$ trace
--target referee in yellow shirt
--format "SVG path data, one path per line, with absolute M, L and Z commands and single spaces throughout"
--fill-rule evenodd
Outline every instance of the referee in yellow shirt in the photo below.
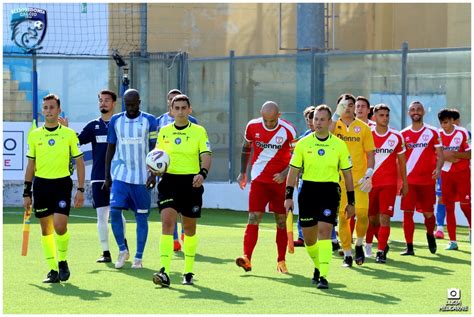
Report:
M 327 275 L 332 254 L 331 232 L 337 221 L 338 211 L 341 195 L 341 190 L 339 184 L 339 172 L 341 170 L 347 185 L 347 204 L 344 209 L 346 219 L 350 218 L 354 213 L 355 198 L 352 184 L 351 159 L 347 145 L 341 140 L 330 133 L 328 129 L 331 122 L 331 109 L 325 105 L 319 105 L 314 111 L 313 123 L 315 128 L 314 132 L 299 140 L 294 150 L 287 179 L 285 207 L 287 211 L 294 208 L 293 195 L 294 189 L 298 182 L 298 173 L 302 173 L 303 185 L 298 196 L 299 212 L 299 219 L 303 232 L 305 247 L 315 266 L 312 282 L 320 289 L 328 289 Z
M 170 283 L 169 277 L 171 260 L 173 253 L 173 234 L 178 214 L 182 215 L 182 224 L 184 231 L 184 250 L 185 264 L 182 285 L 193 285 L 193 269 L 197 246 L 196 224 L 201 215 L 202 197 L 204 191 L 203 184 L 211 165 L 211 148 L 205 128 L 199 125 L 190 122 L 188 118 L 192 111 L 189 99 L 186 95 L 176 95 L 171 102 L 171 111 L 175 119 L 174 123 L 162 127 L 159 131 L 156 148 L 163 150 L 170 156 L 170 165 L 158 184 L 158 207 L 161 214 L 162 228 L 162 233 L 159 244 L 161 270 L 153 275 L 153 282 L 164 287 L 169 287 Z
M 79 142 L 75 132 L 71 129 L 59 124 L 58 119 L 61 112 L 60 99 L 55 94 L 49 94 L 43 98 L 42 112 L 45 118 L 44 126 L 33 130 L 28 136 L 28 150 L 27 155 L 28 163 L 25 175 L 25 183 L 23 196 L 25 209 L 31 206 L 33 199 L 33 210 L 40 223 L 42 232 L 41 242 L 46 260 L 51 269 L 43 283 L 55 283 L 68 280 L 70 275 L 67 260 L 67 254 L 70 235 L 67 226 L 71 203 L 71 194 L 73 187 L 69 169 L 70 157 L 75 158 L 77 169 L 78 187 L 74 199 L 74 208 L 82 207 L 84 200 L 84 188 L 85 170 L 83 158 L 83 154 L 79 149 Z

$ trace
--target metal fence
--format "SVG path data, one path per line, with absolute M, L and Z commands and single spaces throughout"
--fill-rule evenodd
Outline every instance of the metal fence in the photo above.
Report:
M 383 102 L 392 107 L 391 126 L 399 129 L 409 124 L 409 119 L 406 115 L 407 104 L 416 99 L 422 101 L 427 108 L 426 123 L 438 126 L 436 115 L 439 109 L 447 106 L 459 109 L 465 126 L 470 128 L 471 108 L 471 48 L 411 50 L 405 45 L 400 50 L 388 51 L 340 52 L 335 51 L 323 52 L 312 51 L 295 54 L 264 56 L 235 56 L 231 51 L 229 56 L 212 58 L 190 58 L 185 54 L 151 54 L 146 58 L 132 55 L 126 59 L 130 66 L 130 86 L 139 90 L 142 96 L 142 109 L 157 116 L 166 111 L 166 92 L 172 88 L 179 88 L 186 92 L 191 99 L 193 114 L 207 130 L 213 149 L 213 165 L 209 180 L 217 181 L 234 181 L 240 167 L 240 152 L 245 124 L 251 119 L 259 116 L 260 106 L 267 100 L 275 100 L 280 106 L 282 117 L 292 121 L 300 133 L 305 130 L 302 112 L 307 105 L 325 103 L 334 108 L 337 97 L 345 92 L 368 97 L 372 104 Z M 120 91 L 120 71 L 110 58 L 37 56 L 38 84 L 39 98 L 52 91 L 61 97 L 63 110 L 71 122 L 86 122 L 98 116 L 97 105 L 97 93 L 100 89 L 109 88 Z M 32 117 L 31 57 L 4 55 L 3 65 L 4 77 L 4 121 L 29 121 Z M 115 110 L 120 111 L 120 102 Z

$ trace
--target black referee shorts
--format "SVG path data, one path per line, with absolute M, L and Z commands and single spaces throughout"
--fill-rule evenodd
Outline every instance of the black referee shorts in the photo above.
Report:
M 183 175 L 169 174 L 165 173 L 158 184 L 158 207 L 160 212 L 166 208 L 172 208 L 182 215 L 189 218 L 201 218 L 202 197 L 204 190 L 203 185 L 195 189 L 192 185 L 193 179 L 195 175 Z
M 316 225 L 321 221 L 335 225 L 337 224 L 338 210 L 341 190 L 339 184 L 331 182 L 318 182 L 304 181 L 300 192 L 298 196 L 299 212 L 299 220 L 302 227 L 310 227 Z
M 35 177 L 33 185 L 33 209 L 36 218 L 41 218 L 46 217 L 55 213 L 63 214 L 69 216 L 71 204 L 71 194 L 73 186 L 73 182 L 69 176 L 57 179 L 48 179 Z

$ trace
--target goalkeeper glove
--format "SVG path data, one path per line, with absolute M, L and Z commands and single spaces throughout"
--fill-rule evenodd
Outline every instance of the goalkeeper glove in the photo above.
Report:
M 372 188 L 372 182 L 373 170 L 372 168 L 368 168 L 365 174 L 358 182 L 358 183 L 360 186 L 360 191 L 368 193 Z
M 345 110 L 348 104 L 349 104 L 349 100 L 346 100 L 344 99 L 340 101 L 336 108 L 336 110 L 333 115 L 332 118 L 333 121 L 337 121 Z

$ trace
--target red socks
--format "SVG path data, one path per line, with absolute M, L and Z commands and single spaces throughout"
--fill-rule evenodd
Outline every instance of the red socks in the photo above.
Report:
M 405 238 L 407 244 L 411 244 L 413 243 L 413 239 L 415 227 L 413 217 L 413 212 L 404 212 L 403 217 L 403 226 Z
M 379 227 L 378 236 L 378 250 L 384 250 L 387 244 L 390 233 L 390 226 L 384 227 L 385 226 L 381 226 Z
M 434 215 L 434 214 L 429 218 L 428 219 L 425 215 L 425 219 L 424 222 L 428 235 L 433 235 L 436 223 L 436 219 Z
M 286 252 L 288 240 L 288 236 L 285 228 L 282 229 L 277 227 L 276 230 L 276 241 L 278 254 L 278 258 L 277 261 L 284 261 L 285 259 Z
M 469 228 L 471 228 L 471 204 L 469 203 L 467 204 L 460 204 L 461 209 L 463 213 L 467 219 L 468 220 Z
M 244 255 L 250 260 L 258 239 L 258 225 L 248 224 L 247 225 L 244 236 L 244 245 L 243 247 L 244 251 Z
M 445 203 L 446 211 L 446 221 L 448 234 L 450 241 L 456 241 L 456 221 L 455 208 L 455 204 L 453 203 Z

